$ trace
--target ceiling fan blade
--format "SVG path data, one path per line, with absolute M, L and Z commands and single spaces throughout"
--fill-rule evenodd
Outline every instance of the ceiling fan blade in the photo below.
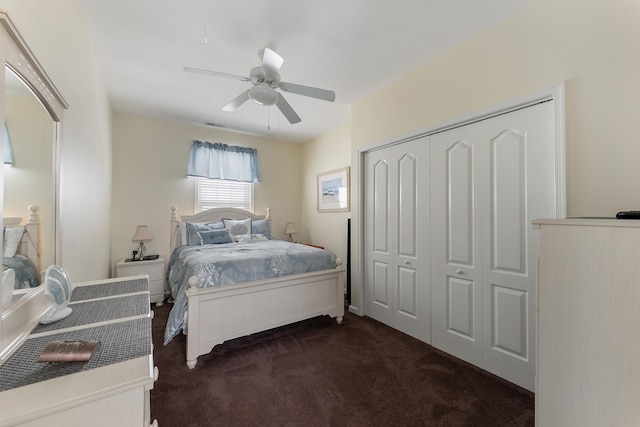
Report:
M 235 110 L 249 99 L 249 90 L 245 90 L 247 91 L 243 92 L 223 107 L 222 110 L 227 111 L 233 111 Z
M 265 48 L 258 51 L 258 55 L 262 62 L 262 69 L 268 76 L 273 78 L 279 71 L 284 61 L 282 57 L 274 51 L 268 48 Z
M 284 98 L 279 92 L 278 94 L 278 101 L 276 105 L 282 113 L 287 119 L 291 124 L 299 123 L 301 119 Z
M 287 92 L 293 93 L 331 102 L 335 102 L 335 92 L 329 90 L 321 89 L 313 87 L 290 83 L 280 82 L 278 86 L 283 90 Z
M 218 77 L 228 78 L 243 81 L 250 81 L 249 77 L 245 77 L 237 75 L 214 71 L 195 68 L 189 67 L 184 67 L 183 69 L 184 71 L 194 73 L 206 75 Z

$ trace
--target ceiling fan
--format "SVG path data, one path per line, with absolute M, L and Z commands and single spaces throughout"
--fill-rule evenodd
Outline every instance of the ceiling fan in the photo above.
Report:
M 281 94 L 275 90 L 280 89 L 284 91 L 331 102 L 335 101 L 335 93 L 328 90 L 281 81 L 279 71 L 284 61 L 283 57 L 267 47 L 257 51 L 263 65 L 252 68 L 248 77 L 214 71 L 187 67 L 183 67 L 184 71 L 219 77 L 251 82 L 253 86 L 239 95 L 228 103 L 222 109 L 226 111 L 233 111 L 250 99 L 262 106 L 270 106 L 275 104 L 291 124 L 297 123 L 302 120 Z

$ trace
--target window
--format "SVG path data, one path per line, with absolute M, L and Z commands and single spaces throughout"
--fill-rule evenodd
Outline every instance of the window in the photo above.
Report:
M 253 211 L 253 188 L 252 183 L 226 180 L 212 179 L 196 177 L 196 204 L 195 209 L 196 213 L 205 210 L 218 207 L 230 207 Z

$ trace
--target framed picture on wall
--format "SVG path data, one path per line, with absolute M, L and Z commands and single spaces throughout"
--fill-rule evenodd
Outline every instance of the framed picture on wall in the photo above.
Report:
M 343 168 L 319 174 L 317 178 L 317 207 L 318 212 L 329 212 L 350 211 L 350 167 Z

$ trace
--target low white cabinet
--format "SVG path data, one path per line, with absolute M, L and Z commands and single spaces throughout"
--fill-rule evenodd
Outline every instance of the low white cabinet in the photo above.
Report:
M 122 277 L 138 275 L 148 275 L 149 279 L 149 287 L 151 302 L 159 306 L 163 305 L 164 299 L 165 277 L 165 259 L 161 257 L 155 260 L 137 261 L 130 261 L 128 262 L 123 259 L 119 260 L 116 265 L 116 277 Z
M 637 426 L 640 422 L 640 339 L 638 332 L 640 321 L 640 220 L 618 220 L 568 219 L 564 220 L 538 220 L 533 224 L 541 228 L 541 245 L 539 265 L 538 318 L 538 361 L 536 399 L 536 425 L 541 426 L 583 427 L 594 426 Z
M 150 392 L 158 375 L 153 363 L 151 328 L 152 313 L 149 308 L 148 280 L 145 275 L 121 279 L 110 279 L 74 285 L 70 306 L 73 310 L 69 317 L 49 325 L 37 325 L 5 360 L 0 366 L 0 426 L 137 426 L 156 426 L 157 422 L 150 420 Z M 59 340 L 69 341 L 90 340 L 100 341 L 100 345 L 88 362 L 54 363 L 38 363 L 37 359 L 47 343 Z

